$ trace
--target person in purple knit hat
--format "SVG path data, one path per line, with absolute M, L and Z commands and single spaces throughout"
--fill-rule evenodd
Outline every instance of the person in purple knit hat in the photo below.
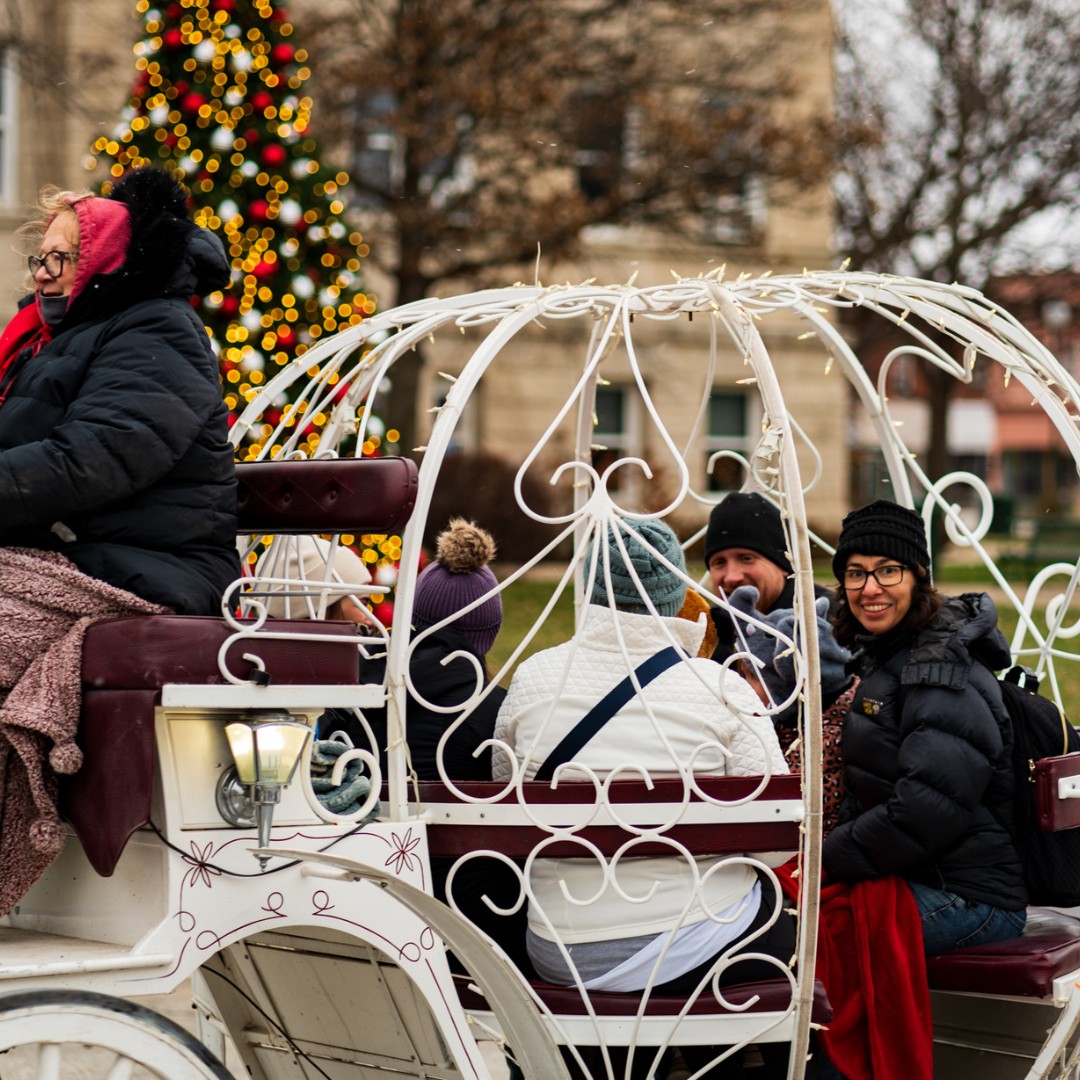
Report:
M 478 746 L 490 737 L 506 690 L 491 686 L 485 659 L 502 625 L 502 608 L 497 579 L 488 565 L 497 550 L 490 534 L 473 523 L 455 518 L 437 538 L 435 559 L 421 572 L 416 585 L 413 613 L 413 640 L 409 658 L 410 686 L 406 708 L 406 733 L 410 766 L 419 780 L 478 780 L 490 778 L 490 748 L 473 757 Z M 320 720 L 320 733 L 326 735 L 337 729 L 344 730 L 357 746 L 367 746 L 368 740 L 362 728 L 347 710 L 332 710 Z M 385 777 L 388 737 L 386 708 L 363 710 L 372 731 Z M 386 657 L 364 660 L 360 674 L 363 682 L 384 682 Z M 440 738 L 464 713 L 465 717 L 438 754 Z M 450 654 L 471 654 L 485 675 L 479 686 L 476 667 L 467 655 L 442 663 Z M 470 699 L 486 690 L 484 696 L 470 705 Z M 451 706 L 460 706 L 459 711 L 438 711 Z

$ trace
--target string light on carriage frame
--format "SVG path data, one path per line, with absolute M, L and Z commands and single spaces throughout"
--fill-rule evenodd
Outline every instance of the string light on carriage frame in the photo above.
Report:
M 269 846 L 274 807 L 280 800 L 281 792 L 291 781 L 311 731 L 309 724 L 294 720 L 292 714 L 281 709 L 255 712 L 249 718 L 226 725 L 225 730 L 234 764 L 223 771 L 216 787 L 217 808 L 224 820 L 237 827 L 257 826 L 258 846 L 262 850 Z M 270 855 L 255 853 L 261 869 L 265 871 Z

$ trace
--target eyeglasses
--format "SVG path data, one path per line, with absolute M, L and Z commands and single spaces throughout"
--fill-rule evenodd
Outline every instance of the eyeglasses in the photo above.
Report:
M 843 576 L 843 587 L 849 591 L 858 591 L 864 588 L 869 577 L 873 577 L 880 587 L 887 588 L 900 584 L 903 579 L 905 567 L 901 565 L 885 565 L 869 571 L 861 568 L 851 568 L 844 571 Z
M 36 276 L 39 269 L 44 268 L 46 275 L 53 280 L 58 278 L 63 274 L 65 262 L 69 261 L 74 264 L 78 260 L 79 250 L 69 251 L 52 250 L 40 256 L 29 256 L 27 260 L 31 275 Z

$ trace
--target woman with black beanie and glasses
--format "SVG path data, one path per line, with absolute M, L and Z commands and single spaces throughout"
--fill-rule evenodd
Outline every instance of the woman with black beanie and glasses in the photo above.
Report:
M 914 895 L 922 923 L 926 955 L 1017 937 L 1025 925 L 1027 898 L 1020 862 L 1012 838 L 1011 729 L 994 672 L 1012 662 L 991 599 L 983 593 L 944 597 L 931 583 L 929 554 L 923 520 L 914 510 L 880 499 L 845 517 L 833 564 L 838 581 L 835 635 L 839 643 L 858 651 L 853 663 L 861 679 L 842 737 L 846 792 L 839 825 L 826 837 L 823 866 L 831 881 L 854 882 L 893 875 L 905 880 Z

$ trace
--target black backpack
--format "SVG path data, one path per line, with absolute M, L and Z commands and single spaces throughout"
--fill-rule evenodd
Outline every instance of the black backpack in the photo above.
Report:
M 1037 693 L 1038 677 L 1029 669 L 1017 665 L 1003 675 L 1000 684 L 1004 703 L 1011 720 L 1013 732 L 1014 812 L 1016 845 L 1023 867 L 1030 903 L 1069 907 L 1080 905 L 1080 827 L 1051 833 L 1040 828 L 1035 785 L 1036 762 L 1080 750 L 1080 736 L 1055 703 Z

